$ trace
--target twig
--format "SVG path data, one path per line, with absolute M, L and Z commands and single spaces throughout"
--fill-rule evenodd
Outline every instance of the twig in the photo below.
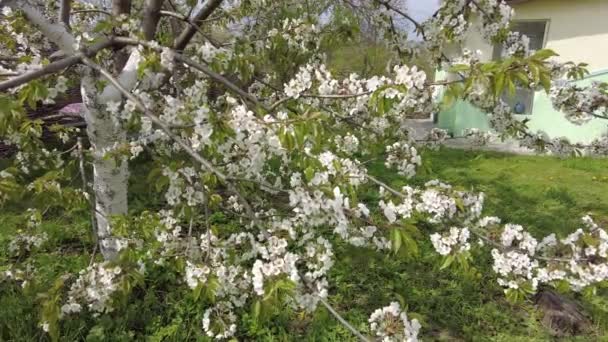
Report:
M 104 10 L 98 9 L 86 9 L 82 10 L 78 10 L 71 12 L 74 14 L 81 14 L 92 13 L 96 13 L 103 14 L 108 16 L 112 16 L 113 15 L 109 12 Z
M 371 340 L 366 337 L 362 334 L 340 315 L 326 300 L 316 293 L 314 287 L 306 281 L 306 277 L 298 271 L 300 273 L 300 277 L 304 286 L 312 292 L 319 300 L 323 305 L 336 319 L 350 331 L 362 341 L 367 342 L 371 342 Z
M 367 342 L 371 342 L 371 340 L 370 340 L 363 335 L 349 323 L 332 307 L 329 303 L 319 296 L 317 296 L 319 300 L 332 315 L 343 325 L 362 341 Z

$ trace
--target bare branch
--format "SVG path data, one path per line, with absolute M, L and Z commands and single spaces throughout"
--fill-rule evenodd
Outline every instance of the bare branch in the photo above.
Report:
M 327 301 L 319 296 L 317 296 L 319 300 L 334 317 L 343 325 L 362 341 L 367 342 L 371 342 L 371 340 L 362 335 L 362 334 L 343 318 Z
M 208 0 L 202 7 L 197 14 L 193 17 L 191 21 L 197 26 L 203 23 L 219 6 L 224 0 Z M 180 51 L 183 50 L 194 36 L 197 31 L 198 30 L 190 26 L 183 31 L 175 41 L 173 48 Z
M 422 25 L 416 20 L 398 8 L 390 4 L 390 2 L 385 0 L 378 0 L 378 3 L 384 6 L 387 10 L 391 10 L 397 13 L 410 22 L 414 25 L 421 35 L 424 40 L 426 40 L 426 37 L 424 29 Z
M 56 73 L 66 68 L 76 64 L 80 62 L 81 56 L 75 55 L 70 57 L 51 63 L 44 67 L 40 69 L 26 73 L 3 82 L 0 82 L 0 91 L 4 91 L 21 85 L 31 81 L 47 75 Z
M 208 75 L 212 79 L 217 82 L 221 83 L 234 93 L 238 95 L 252 103 L 257 106 L 266 110 L 267 112 L 271 112 L 271 110 L 265 106 L 265 105 L 258 101 L 258 99 L 249 93 L 243 90 L 239 87 L 223 76 L 213 71 L 204 65 L 187 58 L 180 54 L 176 54 L 175 59 L 183 63 Z
M 69 28 L 70 26 L 70 14 L 71 10 L 72 0 L 61 0 L 61 2 L 59 12 L 59 19 L 65 26 Z
M 98 9 L 86 9 L 82 10 L 79 10 L 71 12 L 74 14 L 78 14 L 95 13 L 103 14 L 111 17 L 112 13 L 104 10 Z
M 143 26 L 144 38 L 147 40 L 153 40 L 157 29 L 157 25 L 160 19 L 160 13 L 164 0 L 146 0 L 145 3 L 143 17 Z

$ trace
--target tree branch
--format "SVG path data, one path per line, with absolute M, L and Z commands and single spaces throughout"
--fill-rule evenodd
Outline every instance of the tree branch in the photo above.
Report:
M 79 10 L 71 12 L 74 14 L 79 14 L 94 13 L 103 14 L 108 16 L 112 16 L 112 13 L 104 10 L 98 9 L 82 9 L 84 10 Z
M 177 51 L 175 51 L 174 57 L 176 60 L 202 72 L 215 81 L 224 85 L 232 92 L 268 112 L 271 113 L 272 111 L 262 103 L 254 96 L 243 90 L 235 84 L 223 76 L 215 72 L 204 65 L 194 61 L 186 57 Z M 121 43 L 133 45 L 142 45 L 160 52 L 162 48 L 155 46 L 144 41 L 130 38 L 116 37 L 114 41 Z
M 156 32 L 158 23 L 160 19 L 160 13 L 164 0 L 146 0 L 145 3 L 143 18 L 143 26 L 144 38 L 147 40 L 153 40 Z
M 112 40 L 108 39 L 94 45 L 82 52 L 77 53 L 73 55 L 55 62 L 51 63 L 40 69 L 26 73 L 3 82 L 0 82 L 0 91 L 4 91 L 21 85 L 44 76 L 56 73 L 73 65 L 80 63 L 83 57 L 91 57 L 95 55 L 100 51 L 113 45 L 114 43 Z
M 61 2 L 59 12 L 59 19 L 65 26 L 69 28 L 70 26 L 70 14 L 71 10 L 72 0 L 61 0 Z
M 199 11 L 191 20 L 197 26 L 203 23 L 203 21 L 209 17 L 219 6 L 224 0 L 208 0 Z M 183 31 L 175 41 L 173 48 L 179 51 L 183 50 L 194 36 L 197 31 L 198 30 L 190 26 Z

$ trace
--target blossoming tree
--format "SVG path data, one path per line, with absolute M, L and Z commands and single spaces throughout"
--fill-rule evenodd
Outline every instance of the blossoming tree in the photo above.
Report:
M 437 128 L 416 142 L 407 123 L 414 113 L 433 113 L 443 103 L 463 98 L 488 112 L 496 135 L 518 138 L 524 146 L 559 154 L 586 153 L 600 155 L 608 153 L 607 137 L 585 146 L 527 130 L 525 121 L 515 120 L 500 95 L 519 87 L 550 91 L 554 104 L 570 120 L 580 125 L 595 117 L 607 118 L 608 84 L 597 84 L 583 89 L 566 81 L 585 76 L 585 64 L 554 62 L 552 50 L 528 51 L 526 37 L 508 29 L 514 11 L 501 0 L 446 0 L 426 22 L 415 22 L 394 0 L 220 1 L 114 0 L 110 9 L 82 1 L 1 0 L 0 134 L 6 143 L 16 148 L 13 164 L 0 173 L 0 200 L 6 203 L 28 198 L 28 231 L 11 242 L 12 263 L 0 280 L 24 282 L 35 275 L 25 271 L 18 256 L 34 252 L 45 243 L 45 237 L 35 232 L 49 207 L 65 209 L 90 208 L 92 232 L 104 260 L 92 260 L 90 266 L 72 277 L 61 278 L 44 306 L 42 326 L 54 339 L 59 337 L 60 321 L 72 315 L 98 315 L 110 312 L 121 303 L 116 298 L 146 284 L 145 276 L 174 271 L 205 306 L 200 329 L 212 339 L 226 339 L 238 334 L 240 315 L 283 307 L 312 312 L 321 304 L 361 340 L 416 341 L 421 324 L 409 319 L 397 301 L 370 314 L 368 331 L 357 331 L 328 303 L 328 272 L 335 261 L 331 242 L 338 240 L 385 254 L 416 246 L 411 231 L 423 226 L 445 267 L 470 262 L 472 247 L 490 251 L 498 281 L 511 300 L 534 294 L 539 284 L 566 284 L 578 292 L 608 279 L 608 234 L 589 217 L 584 217 L 579 230 L 561 240 L 553 234 L 535 238 L 521 226 L 483 215 L 483 194 L 465 191 L 436 180 L 419 187 L 394 188 L 367 170 L 367 160 L 379 159 L 404 177 L 411 179 L 422 162 L 417 146 L 435 147 L 447 134 Z M 322 46 L 340 39 L 358 24 L 357 15 L 362 13 L 396 55 L 389 73 L 364 79 L 356 75 L 336 80 L 324 65 Z M 73 87 L 80 89 L 87 141 L 75 127 L 45 125 L 28 117 L 27 112 L 41 103 L 52 103 Z M 151 162 L 147 181 L 151 192 L 164 194 L 161 207 L 143 211 L 130 211 L 127 204 L 129 167 L 143 152 Z M 505 46 L 503 59 L 483 64 L 471 51 L 448 57 L 446 46 L 461 43 L 470 30 L 480 30 L 487 41 Z M 423 71 L 403 63 L 423 52 L 433 67 L 451 72 L 449 80 L 431 81 Z M 216 231 L 208 222 L 213 212 L 223 212 L 239 224 L 234 230 Z M 417 44 L 394 24 L 396 19 L 409 21 L 416 27 Z M 49 134 L 58 138 L 55 149 L 42 140 Z M 352 16 L 322 18 L 349 10 Z M 76 187 L 71 180 L 76 173 L 83 179 Z M 379 190 L 378 199 L 364 195 Z

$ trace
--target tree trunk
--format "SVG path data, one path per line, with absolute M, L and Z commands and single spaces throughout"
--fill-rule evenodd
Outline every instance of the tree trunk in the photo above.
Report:
M 97 236 L 100 250 L 106 260 L 114 260 L 118 254 L 117 241 L 112 235 L 110 223 L 112 216 L 126 214 L 128 210 L 127 195 L 129 173 L 127 160 L 122 160 L 118 162 L 113 158 L 104 158 L 105 153 L 118 144 L 126 143 L 126 131 L 120 125 L 116 125 L 110 114 L 106 109 L 108 99 L 98 95 L 94 85 L 95 79 L 92 74 L 92 70 L 88 68 L 82 80 L 82 95 L 84 107 L 83 115 L 87 125 L 87 133 L 91 146 L 93 157 L 93 190 L 95 198 L 95 206 L 97 229 Z M 119 96 L 117 101 L 121 101 Z

